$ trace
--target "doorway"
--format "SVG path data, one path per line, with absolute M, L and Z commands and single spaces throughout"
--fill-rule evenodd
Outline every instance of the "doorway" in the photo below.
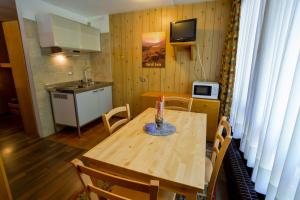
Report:
M 2 24 L 2 22 L 0 22 L 1 26 L 0 27 L 0 123 L 8 123 L 12 126 L 18 126 L 18 127 L 22 126 L 22 122 L 20 112 L 18 100 L 11 67 L 4 35 Z
M 3 123 L 9 119 L 15 123 L 21 123 L 24 129 L 25 134 L 32 137 L 39 137 L 37 123 L 37 119 L 35 114 L 31 90 L 30 84 L 24 53 L 23 45 L 16 7 L 14 0 L 5 0 L 0 2 L 0 75 L 0 123 Z M 1 118 L 5 118 L 2 121 Z

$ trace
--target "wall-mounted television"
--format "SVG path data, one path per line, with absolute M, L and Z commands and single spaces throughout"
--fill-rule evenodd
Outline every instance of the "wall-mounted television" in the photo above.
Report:
M 196 33 L 197 19 L 195 18 L 191 19 L 190 19 L 173 22 L 170 23 L 170 42 L 184 42 L 195 41 L 196 39 Z

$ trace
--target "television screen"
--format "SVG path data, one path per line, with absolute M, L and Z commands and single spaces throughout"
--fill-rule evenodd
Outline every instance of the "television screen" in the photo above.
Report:
M 183 21 L 171 22 L 170 25 L 170 42 L 182 42 L 195 41 L 196 39 L 196 28 L 197 20 L 195 17 L 194 19 L 182 20 Z

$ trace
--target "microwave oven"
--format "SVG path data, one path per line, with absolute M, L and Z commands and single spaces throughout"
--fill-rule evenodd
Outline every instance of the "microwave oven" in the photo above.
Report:
M 192 91 L 192 97 L 195 98 L 216 99 L 218 99 L 219 89 L 219 84 L 215 82 L 207 82 L 195 81 L 193 82 Z

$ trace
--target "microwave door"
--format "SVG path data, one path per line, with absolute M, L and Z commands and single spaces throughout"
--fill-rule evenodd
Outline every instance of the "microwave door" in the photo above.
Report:
M 197 95 L 206 96 L 210 96 L 212 91 L 212 86 L 205 86 L 203 85 L 199 86 L 201 85 L 196 86 L 198 85 L 194 86 L 194 94 Z

